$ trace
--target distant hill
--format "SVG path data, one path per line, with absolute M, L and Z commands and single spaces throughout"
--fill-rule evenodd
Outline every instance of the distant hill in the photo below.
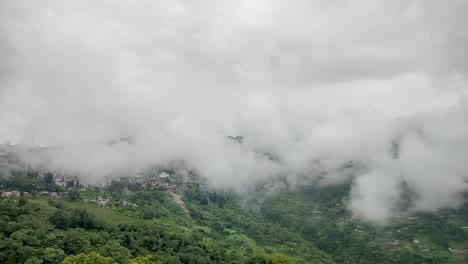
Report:
M 350 183 L 329 187 L 309 186 L 272 193 L 261 184 L 252 188 L 252 192 L 239 195 L 234 193 L 213 191 L 196 172 L 182 171 L 178 168 L 157 168 L 143 172 L 137 177 L 126 177 L 112 181 L 104 188 L 90 186 L 77 188 L 57 185 L 47 177 L 19 169 L 12 169 L 2 163 L 1 168 L 8 173 L 0 177 L 0 263 L 28 263 L 37 259 L 47 263 L 59 263 L 69 256 L 92 252 L 111 258 L 118 263 L 126 263 L 138 257 L 146 257 L 162 263 L 467 263 L 468 204 L 456 210 L 446 210 L 435 213 L 402 213 L 384 227 L 353 219 L 345 206 L 350 188 Z

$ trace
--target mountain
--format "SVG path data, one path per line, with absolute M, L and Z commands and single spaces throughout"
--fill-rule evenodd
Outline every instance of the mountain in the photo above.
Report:
M 196 172 L 176 169 L 155 168 L 143 172 L 137 177 L 128 177 L 112 180 L 106 187 L 91 186 L 67 187 L 55 185 L 55 181 L 27 170 L 14 170 L 0 178 L 0 187 L 2 194 L 0 201 L 0 263 L 60 263 L 88 257 L 101 257 L 115 263 L 136 263 L 140 261 L 167 263 L 466 263 L 468 212 L 467 204 L 456 210 L 447 210 L 436 213 L 406 214 L 395 216 L 394 220 L 383 226 L 375 225 L 355 219 L 346 209 L 346 200 L 350 187 L 348 183 L 330 187 L 310 186 L 270 193 L 265 186 L 260 184 L 247 193 L 241 194 L 212 190 Z

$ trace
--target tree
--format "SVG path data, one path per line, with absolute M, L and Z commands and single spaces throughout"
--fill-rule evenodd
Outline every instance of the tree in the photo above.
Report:
M 37 257 L 33 256 L 33 257 L 28 258 L 25 263 L 26 264 L 42 264 L 43 262 L 43 260 L 42 260 Z
M 27 204 L 28 202 L 27 196 L 26 198 L 24 194 L 22 191 L 20 198 L 18 202 L 19 206 L 21 206 L 21 207 Z
M 133 259 L 130 259 L 128 262 L 128 264 L 150 264 L 155 263 L 152 260 L 152 256 L 150 255 L 146 255 L 148 256 L 140 256 Z M 162 263 L 160 262 L 155 262 L 158 263 Z
M 131 255 L 130 251 L 125 247 L 120 244 L 119 241 L 115 240 L 108 240 L 106 244 L 100 247 L 98 253 L 99 253 L 104 256 L 113 258 L 116 261 L 120 263 L 125 263 L 125 262 Z
M 80 197 L 80 195 L 78 189 L 74 188 L 73 187 L 70 191 L 69 189 L 68 198 L 71 201 L 77 201 Z
M 61 229 L 66 229 L 70 227 L 71 222 L 71 218 L 69 213 L 62 209 L 57 209 L 49 218 L 49 222 L 53 224 L 56 228 Z
M 274 255 L 267 256 L 266 259 L 266 263 L 269 264 L 289 264 L 293 263 L 293 262 L 291 258 L 286 256 L 282 254 L 272 254 Z
M 95 215 L 89 212 L 85 209 L 76 208 L 72 210 L 70 220 L 70 227 L 75 228 L 82 228 L 88 230 L 92 229 L 96 229 L 100 226 L 99 225 L 95 219 Z
M 47 263 L 53 263 L 53 264 L 57 263 L 57 264 L 62 262 L 62 261 L 66 256 L 65 252 L 63 250 L 50 247 L 46 247 L 44 251 L 44 258 L 43 258 L 46 262 Z
M 49 184 L 52 183 L 53 183 L 53 174 L 49 172 L 45 174 L 44 178 L 44 182 Z
M 70 255 L 76 255 L 85 252 L 90 252 L 92 248 L 91 247 L 91 242 L 89 236 L 84 235 L 84 229 L 80 229 L 76 228 L 78 229 L 73 229 L 69 230 L 63 240 L 61 248 L 64 250 L 65 254 Z
M 89 253 L 91 254 L 86 254 L 82 253 L 78 255 L 74 256 L 70 256 L 66 257 L 62 263 L 65 264 L 110 264 L 114 263 L 113 259 L 108 257 L 104 257 L 94 252 Z

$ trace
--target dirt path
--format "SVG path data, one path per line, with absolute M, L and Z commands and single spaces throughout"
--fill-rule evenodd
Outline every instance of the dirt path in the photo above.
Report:
M 185 204 L 179 195 L 171 191 L 168 191 L 173 199 L 175 203 L 177 203 L 185 213 L 189 216 L 190 216 L 190 214 Z

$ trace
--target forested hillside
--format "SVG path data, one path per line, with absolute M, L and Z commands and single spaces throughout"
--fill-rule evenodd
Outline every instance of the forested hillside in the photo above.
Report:
M 242 196 L 231 193 L 210 191 L 201 183 L 191 181 L 184 183 L 184 188 L 176 188 L 182 184 L 178 178 L 164 179 L 171 189 L 123 180 L 113 181 L 105 188 L 66 188 L 46 183 L 47 179 L 30 173 L 17 171 L 1 179 L 2 197 L 0 201 L 0 263 L 81 263 L 86 258 L 94 259 L 95 263 L 464 263 L 468 260 L 463 250 L 468 247 L 467 233 L 468 217 L 466 207 L 456 210 L 427 214 L 399 215 L 389 225 L 379 226 L 351 219 L 344 203 L 349 191 L 349 185 L 330 187 L 307 187 L 266 195 L 261 185 L 253 193 Z

